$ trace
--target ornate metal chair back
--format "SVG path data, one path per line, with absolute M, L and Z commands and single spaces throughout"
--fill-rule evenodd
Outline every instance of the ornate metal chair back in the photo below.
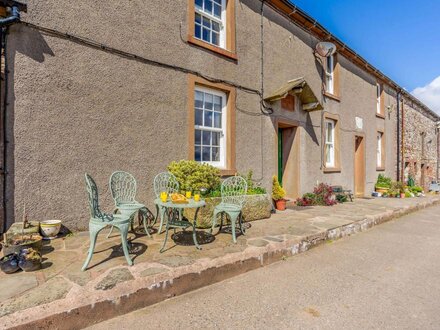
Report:
M 135 198 L 137 189 L 137 184 L 134 176 L 127 172 L 121 171 L 117 171 L 111 174 L 110 181 L 110 186 L 111 194 L 116 206 L 126 203 L 132 203 L 136 202 Z
M 172 173 L 168 172 L 162 172 L 157 175 L 154 179 L 154 192 L 156 196 L 156 198 L 159 198 L 161 192 L 166 192 L 169 194 L 174 193 L 178 193 L 179 191 L 179 184 L 176 178 Z
M 228 178 L 222 182 L 221 191 L 222 203 L 229 204 L 237 205 L 238 206 L 243 207 L 245 201 L 245 197 L 247 193 L 247 182 L 243 177 L 239 176 L 234 176 Z
M 86 188 L 88 195 L 88 199 L 90 210 L 91 219 L 92 218 L 98 218 L 102 220 L 103 221 L 111 221 L 112 217 L 102 212 L 101 211 L 99 205 L 98 193 L 98 189 L 96 184 L 92 177 L 88 174 L 86 172 L 85 177 L 86 184 Z

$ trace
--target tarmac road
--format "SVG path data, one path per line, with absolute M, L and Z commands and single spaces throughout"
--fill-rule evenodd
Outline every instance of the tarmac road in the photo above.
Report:
M 331 243 L 320 246 L 307 252 L 277 263 L 166 301 L 96 325 L 91 329 L 291 329 L 440 329 L 440 206 L 435 206 L 373 228 L 369 231 Z

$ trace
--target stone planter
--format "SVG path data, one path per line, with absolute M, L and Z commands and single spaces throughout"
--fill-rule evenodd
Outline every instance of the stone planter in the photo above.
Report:
M 243 208 L 243 221 L 246 222 L 263 219 L 270 218 L 271 214 L 272 205 L 272 201 L 270 195 L 266 194 L 259 195 L 246 195 L 246 201 Z M 212 217 L 215 206 L 221 202 L 221 197 L 216 197 L 212 198 L 205 198 L 206 206 L 200 209 L 197 218 L 197 228 L 210 228 L 212 224 Z M 188 217 L 189 219 L 193 219 L 194 217 L 195 210 L 189 209 L 184 211 L 184 216 Z

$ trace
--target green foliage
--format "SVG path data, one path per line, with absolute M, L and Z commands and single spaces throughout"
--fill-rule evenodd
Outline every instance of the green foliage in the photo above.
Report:
M 379 174 L 377 180 L 375 187 L 380 188 L 391 188 L 392 183 L 392 179 L 383 175 L 384 174 Z
M 209 191 L 216 188 L 220 183 L 220 171 L 216 168 L 209 164 L 201 163 L 191 160 L 182 160 L 177 162 L 171 162 L 168 167 L 169 171 L 176 176 L 177 181 L 179 182 L 180 188 L 185 191 L 191 191 L 200 190 L 201 188 L 205 188 Z
M 346 195 L 342 194 L 337 194 L 336 197 L 336 199 L 338 203 L 342 203 L 347 202 L 348 199 Z
M 246 179 L 248 187 L 247 194 L 248 195 L 253 195 L 266 194 L 267 192 L 265 188 L 260 186 L 260 183 L 255 183 L 253 180 L 252 175 L 253 177 L 253 173 L 250 169 L 246 175 L 242 175 L 238 174 L 240 176 L 241 176 Z M 221 197 L 221 185 L 218 185 L 212 189 L 208 192 L 207 197 Z
M 405 191 L 405 186 L 402 182 L 398 181 L 393 181 L 391 184 L 391 190 L 395 192 L 396 192 L 396 194 L 404 193 Z
M 416 194 L 417 193 L 421 193 L 423 192 L 423 188 L 419 186 L 412 186 L 408 187 L 410 191 L 411 192 Z
M 283 200 L 286 194 L 285 190 L 282 188 L 278 180 L 278 178 L 275 174 L 273 177 L 272 188 L 272 198 L 275 200 Z
M 305 206 L 322 205 L 331 206 L 336 204 L 338 202 L 334 199 L 332 187 L 324 183 L 320 183 L 319 185 L 315 187 L 313 193 L 308 193 L 304 194 L 302 198 L 298 198 L 296 202 L 297 206 Z
M 405 197 L 408 198 L 413 197 L 413 196 L 409 191 L 405 191 Z

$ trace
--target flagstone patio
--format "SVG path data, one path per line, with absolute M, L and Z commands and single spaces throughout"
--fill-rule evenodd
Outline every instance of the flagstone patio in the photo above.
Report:
M 440 196 L 429 196 L 421 198 L 401 199 L 357 199 L 353 202 L 329 207 L 318 206 L 291 209 L 275 214 L 269 219 L 252 222 L 245 236 L 238 236 L 238 244 L 233 244 L 229 233 L 219 233 L 212 243 L 202 245 L 203 249 L 199 251 L 193 246 L 175 245 L 172 239 L 168 239 L 167 250 L 163 253 L 158 252 L 165 236 L 154 234 L 151 239 L 139 232 L 128 234 L 132 243 L 131 254 L 135 264 L 131 267 L 127 266 L 122 250 L 118 233 L 114 232 L 108 240 L 106 230 L 100 234 L 95 253 L 87 271 L 81 272 L 81 266 L 85 259 L 89 241 L 87 232 L 81 232 L 47 242 L 43 249 L 43 269 L 32 273 L 21 272 L 10 275 L 0 274 L 0 327 L 42 325 L 68 328 L 65 318 L 80 327 L 159 301 L 167 297 L 194 289 L 277 260 L 304 251 L 317 244 L 365 230 L 374 225 L 405 213 L 440 202 Z M 76 315 L 90 315 L 86 320 Z M 86 311 L 85 307 L 95 310 L 90 314 Z M 108 304 L 100 307 L 100 301 Z M 180 281 L 189 274 L 185 281 Z M 135 303 L 129 301 L 130 296 Z M 205 272 L 206 276 L 200 277 Z M 155 289 L 161 290 L 160 294 Z

